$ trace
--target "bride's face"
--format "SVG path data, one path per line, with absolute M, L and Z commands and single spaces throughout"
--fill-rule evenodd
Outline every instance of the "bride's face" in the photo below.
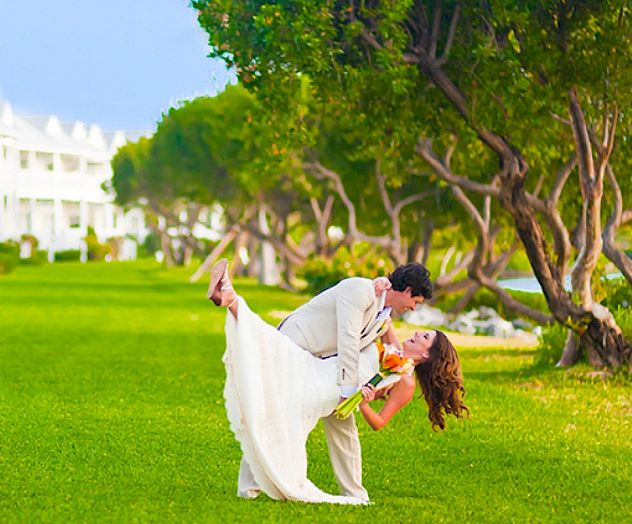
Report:
M 436 330 L 427 330 L 423 331 L 415 331 L 409 339 L 403 342 L 404 355 L 409 358 L 412 358 L 416 365 L 427 361 L 430 357 L 430 348 L 435 340 L 436 334 Z

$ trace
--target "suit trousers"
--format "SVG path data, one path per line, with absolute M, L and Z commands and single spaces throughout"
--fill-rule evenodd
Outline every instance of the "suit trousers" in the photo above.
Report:
M 368 501 L 368 494 L 362 484 L 362 462 L 361 449 L 357 427 L 353 414 L 346 419 L 340 420 L 333 414 L 322 419 L 328 447 L 330 459 L 336 479 L 340 488 L 341 495 L 357 497 Z M 238 496 L 246 498 L 254 498 L 260 492 L 248 465 L 242 457 L 238 481 Z M 295 328 L 293 324 L 284 322 L 278 329 L 304 350 L 307 346 L 306 341 L 299 330 Z

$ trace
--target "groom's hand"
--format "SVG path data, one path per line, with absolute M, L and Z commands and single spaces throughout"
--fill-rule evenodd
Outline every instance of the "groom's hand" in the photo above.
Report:
M 392 288 L 392 285 L 390 281 L 387 277 L 379 277 L 373 280 L 374 291 L 376 296 L 377 297 L 381 296 L 385 291 Z

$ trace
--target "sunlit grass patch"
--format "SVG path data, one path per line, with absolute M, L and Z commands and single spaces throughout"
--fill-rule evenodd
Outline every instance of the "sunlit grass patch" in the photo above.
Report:
M 449 419 L 446 432 L 432 433 L 423 401 L 416 399 L 377 434 L 358 419 L 363 448 L 365 484 L 375 504 L 365 509 L 277 502 L 264 497 L 252 502 L 235 498 L 240 452 L 226 421 L 223 405 L 224 314 L 205 300 L 206 283 L 188 284 L 189 270 L 166 271 L 150 263 L 124 264 L 67 264 L 22 268 L 0 281 L 0 522 L 171 522 L 263 521 L 386 522 L 630 522 L 629 495 L 632 491 L 632 387 L 626 377 L 597 375 L 585 366 L 566 371 L 534 364 L 534 347 L 459 347 L 471 417 L 460 421 Z M 297 308 L 307 297 L 265 287 L 245 278 L 235 284 L 254 310 L 273 324 L 279 323 L 278 312 Z M 310 479 L 325 490 L 336 491 L 322 428 L 317 427 L 308 441 Z

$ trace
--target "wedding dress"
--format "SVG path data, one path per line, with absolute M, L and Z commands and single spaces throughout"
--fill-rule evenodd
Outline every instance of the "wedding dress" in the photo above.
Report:
M 339 400 L 339 387 L 336 382 L 337 356 L 321 359 L 302 349 L 251 311 L 243 299 L 239 297 L 238 320 L 227 312 L 226 327 L 227 348 L 223 358 L 226 370 L 224 397 L 230 427 L 240 444 L 244 457 L 261 489 L 273 499 L 320 503 L 361 504 L 367 502 L 356 497 L 336 496 L 323 492 L 307 478 L 306 439 L 320 418 L 331 414 Z M 360 352 L 359 376 L 362 384 L 370 379 L 378 370 L 377 348 L 371 347 Z

